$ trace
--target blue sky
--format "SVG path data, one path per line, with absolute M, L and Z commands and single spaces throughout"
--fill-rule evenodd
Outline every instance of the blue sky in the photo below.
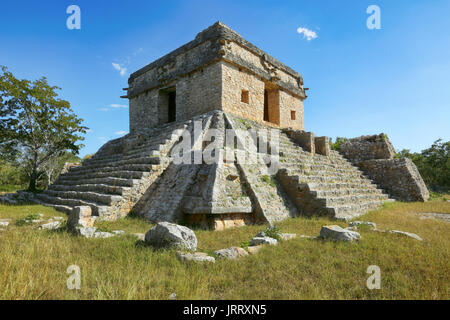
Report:
M 71 103 L 74 110 L 91 130 L 86 136 L 81 156 L 94 152 L 107 140 L 121 136 L 128 131 L 128 100 L 119 98 L 127 84 L 129 74 L 194 38 L 197 33 L 217 21 L 221 21 L 240 33 L 243 37 L 302 74 L 310 96 L 305 101 L 305 128 L 317 135 L 352 137 L 383 132 L 387 133 L 396 148 L 418 151 L 428 147 L 438 138 L 450 140 L 450 2 L 446 0 L 406 0 L 384 1 L 379 0 L 315 1 L 241 1 L 92 1 L 71 0 L 41 1 L 2 0 L 0 14 L 0 64 L 8 67 L 17 77 L 31 79 L 46 76 L 51 84 L 61 86 L 60 95 Z M 71 3 L 81 7 L 81 30 L 70 30 L 66 28 L 67 8 Z M 366 25 L 368 5 L 379 5 L 381 12 L 381 30 L 369 30 Z M 300 27 L 316 32 L 317 38 L 308 40 L 296 31 Z M 114 68 L 113 63 L 121 66 L 122 72 Z

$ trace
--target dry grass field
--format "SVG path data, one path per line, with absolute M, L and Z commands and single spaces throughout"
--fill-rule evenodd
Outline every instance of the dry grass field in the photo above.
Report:
M 389 230 L 394 229 L 416 233 L 423 238 L 423 242 L 408 237 L 362 229 L 360 241 L 351 243 L 338 243 L 329 241 L 300 238 L 283 242 L 276 246 L 265 247 L 257 254 L 242 258 L 236 261 L 218 260 L 213 264 L 185 263 L 178 261 L 173 250 L 158 251 L 143 245 L 131 234 L 105 239 L 87 239 L 62 231 L 41 231 L 30 225 L 20 225 L 17 221 L 31 214 L 43 213 L 45 218 L 64 215 L 50 208 L 37 205 L 10 206 L 0 205 L 0 218 L 12 218 L 10 225 L 0 232 L 0 299 L 167 299 L 173 291 L 179 299 L 449 299 L 450 269 L 450 223 L 441 220 L 420 218 L 419 212 L 450 213 L 450 197 L 446 195 L 425 203 L 391 203 L 358 219 L 377 223 L 379 229 Z M 259 225 L 227 230 L 220 232 L 196 230 L 200 251 L 211 253 L 215 250 L 232 246 L 241 246 L 266 226 Z M 317 236 L 322 225 L 337 224 L 346 227 L 348 223 L 321 218 L 294 218 L 278 224 L 282 231 L 302 235 Z M 151 223 L 132 217 L 115 222 L 100 223 L 101 229 L 144 233 L 151 227 Z M 76 264 L 81 268 L 81 290 L 69 290 L 66 285 L 68 266 Z M 369 290 L 366 286 L 366 281 L 369 276 L 366 272 L 368 265 L 378 265 L 381 270 L 381 290 Z

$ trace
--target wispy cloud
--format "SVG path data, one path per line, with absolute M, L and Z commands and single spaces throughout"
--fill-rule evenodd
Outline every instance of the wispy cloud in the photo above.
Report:
M 118 70 L 121 76 L 125 76 L 127 71 L 127 68 L 125 67 L 121 64 L 115 63 L 113 61 L 112 65 L 114 69 Z
M 311 41 L 313 39 L 319 38 L 316 32 L 309 29 L 303 27 L 299 27 L 297 30 L 297 31 L 299 34 L 303 34 L 303 38 L 307 40 L 307 41 Z
M 127 105 L 115 104 L 110 104 L 110 107 L 113 108 L 117 109 L 120 108 L 128 108 L 128 107 Z
M 117 135 L 123 135 L 129 133 L 126 131 L 122 130 L 114 133 Z
M 99 111 L 108 112 L 116 109 L 127 109 L 128 107 L 127 105 L 115 104 L 111 104 L 107 107 L 103 107 L 98 109 Z
M 106 137 L 98 137 L 98 141 L 99 140 L 103 143 L 104 143 L 108 140 L 107 139 Z

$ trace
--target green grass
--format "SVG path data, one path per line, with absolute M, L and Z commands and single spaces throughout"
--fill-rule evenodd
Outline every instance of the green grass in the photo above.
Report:
M 389 203 L 382 208 L 358 219 L 376 222 L 379 229 L 397 229 L 415 233 L 424 238 L 423 242 L 393 234 L 376 232 L 365 229 L 361 230 L 362 240 L 352 243 L 337 243 L 328 241 L 305 239 L 296 239 L 263 248 L 257 255 L 245 257 L 235 261 L 218 261 L 214 264 L 183 263 L 177 260 L 173 250 L 157 250 L 139 244 L 135 237 L 129 235 L 104 239 L 87 239 L 64 232 L 40 231 L 34 225 L 17 226 L 14 222 L 30 215 L 42 213 L 45 218 L 64 215 L 49 208 L 36 205 L 16 206 L 0 205 L 0 218 L 13 218 L 6 231 L 0 232 L 0 299 L 167 299 L 173 291 L 179 299 L 449 299 L 450 224 L 439 220 L 419 219 L 415 212 L 431 212 L 450 213 L 450 203 L 438 199 L 425 203 Z M 200 251 L 211 253 L 215 250 L 245 244 L 259 231 L 266 229 L 264 225 L 254 225 L 219 232 L 196 230 Z M 321 226 L 329 224 L 348 225 L 344 222 L 338 222 L 323 218 L 294 218 L 279 223 L 278 227 L 284 232 L 315 236 L 319 234 Z M 152 225 L 145 221 L 135 218 L 126 218 L 116 222 L 103 222 L 98 226 L 110 230 L 124 230 L 128 232 L 146 232 Z M 381 269 L 381 290 L 368 290 L 365 282 L 369 276 L 366 272 L 368 265 L 378 265 Z M 68 266 L 74 264 L 81 268 L 81 290 L 69 290 L 66 286 Z
M 0 185 L 0 194 L 5 193 L 16 192 L 17 190 L 26 189 L 26 186 L 20 185 Z

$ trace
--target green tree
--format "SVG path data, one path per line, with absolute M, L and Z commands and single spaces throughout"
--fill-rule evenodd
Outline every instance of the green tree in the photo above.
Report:
M 69 102 L 59 98 L 56 92 L 59 87 L 49 85 L 45 77 L 34 81 L 18 79 L 2 65 L 0 77 L 0 149 L 3 158 L 20 153 L 24 155 L 23 159 L 29 178 L 29 191 L 35 191 L 38 178 L 43 174 L 43 166 L 54 157 L 58 157 L 68 151 L 76 155 L 83 145 L 77 143 L 85 138 L 79 134 L 85 134 L 87 128 L 82 125 L 83 120 L 73 113 Z

